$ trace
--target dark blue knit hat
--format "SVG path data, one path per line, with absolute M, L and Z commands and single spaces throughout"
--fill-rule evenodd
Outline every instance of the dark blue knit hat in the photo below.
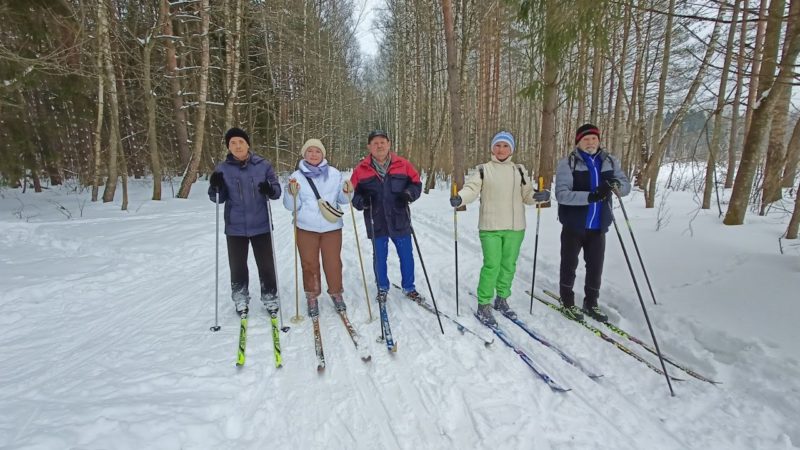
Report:
M 251 145 L 248 134 L 243 130 L 237 127 L 233 127 L 228 130 L 225 135 L 225 140 L 226 148 L 229 148 L 229 144 L 230 140 L 234 137 L 240 137 L 246 141 L 249 147 Z

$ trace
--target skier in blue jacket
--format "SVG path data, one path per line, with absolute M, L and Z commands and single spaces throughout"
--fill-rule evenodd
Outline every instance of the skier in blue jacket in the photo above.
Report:
M 278 199 L 281 194 L 280 184 L 270 163 L 250 150 L 250 141 L 246 131 L 233 127 L 225 133 L 225 142 L 229 152 L 223 162 L 219 163 L 210 178 L 210 186 L 208 192 L 211 201 L 215 201 L 218 193 L 220 203 L 224 203 L 224 218 L 231 283 L 232 297 L 238 315 L 247 314 L 249 302 L 249 276 L 247 264 L 248 248 L 251 244 L 259 273 L 261 300 L 270 312 L 277 312 L 278 307 L 275 268 L 273 257 L 268 201 Z

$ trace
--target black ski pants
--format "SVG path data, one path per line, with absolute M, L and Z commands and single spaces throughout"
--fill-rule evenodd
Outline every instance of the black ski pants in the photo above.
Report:
M 575 295 L 573 290 L 580 253 L 582 249 L 586 272 L 584 288 L 585 297 L 584 298 L 583 307 L 588 308 L 598 305 L 598 301 L 603 268 L 605 247 L 605 233 L 600 230 L 589 230 L 577 231 L 564 226 L 561 233 L 560 291 L 561 300 L 564 305 L 568 307 L 575 305 Z
M 249 273 L 247 264 L 249 245 L 252 245 L 255 259 L 258 269 L 262 301 L 266 298 L 277 294 L 277 286 L 272 248 L 272 243 L 269 232 L 251 237 L 239 236 L 226 236 L 232 293 L 232 297 L 235 302 L 242 295 L 249 301 L 248 287 L 249 283 Z

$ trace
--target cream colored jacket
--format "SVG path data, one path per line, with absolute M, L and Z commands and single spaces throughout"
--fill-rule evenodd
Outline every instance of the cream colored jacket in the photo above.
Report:
M 491 161 L 477 167 L 483 167 L 483 178 L 481 178 L 480 170 L 476 170 L 468 179 L 458 193 L 461 197 L 463 204 L 471 203 L 480 197 L 479 229 L 484 231 L 505 230 L 522 230 L 526 229 L 525 204 L 532 205 L 536 203 L 533 198 L 534 186 L 524 167 L 513 163 L 511 156 L 501 163 L 493 155 Z

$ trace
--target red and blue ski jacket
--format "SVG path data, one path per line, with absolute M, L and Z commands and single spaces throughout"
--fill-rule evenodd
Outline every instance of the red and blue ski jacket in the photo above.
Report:
M 411 224 L 408 203 L 415 201 L 421 194 L 422 185 L 419 174 L 409 161 L 392 152 L 390 154 L 391 162 L 385 177 L 381 177 L 372 164 L 372 156 L 368 155 L 355 167 L 351 179 L 354 189 L 352 204 L 358 210 L 363 210 L 368 237 L 397 237 L 411 234 Z

